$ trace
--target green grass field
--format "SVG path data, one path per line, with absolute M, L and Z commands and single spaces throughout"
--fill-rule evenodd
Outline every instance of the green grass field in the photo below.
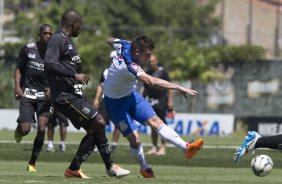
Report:
M 37 163 L 37 173 L 27 173 L 25 168 L 30 157 L 32 145 L 30 142 L 32 142 L 36 133 L 32 132 L 27 136 L 23 138 L 23 143 L 19 144 L 11 143 L 13 140 L 13 132 L 0 130 L 0 147 L 0 183 L 11 183 L 15 184 L 24 183 L 110 183 L 151 183 L 170 184 L 174 183 L 213 184 L 225 184 L 229 183 L 244 184 L 256 184 L 260 183 L 267 184 L 282 183 L 282 179 L 281 175 L 282 169 L 282 159 L 280 151 L 258 150 L 255 155 L 260 154 L 267 154 L 274 160 L 274 168 L 271 174 L 265 177 L 258 177 L 253 175 L 249 167 L 250 162 L 253 155 L 248 155 L 237 165 L 233 165 L 234 148 L 216 148 L 216 146 L 235 146 L 240 145 L 245 133 L 237 133 L 232 136 L 222 138 L 216 137 L 204 137 L 207 148 L 205 148 L 191 160 L 185 160 L 180 150 L 169 147 L 165 156 L 147 156 L 146 158 L 153 168 L 157 179 L 150 180 L 140 177 L 139 168 L 130 155 L 128 145 L 123 145 L 119 146 L 117 152 L 113 155 L 113 159 L 119 164 L 132 171 L 130 175 L 122 179 L 110 178 L 106 176 L 104 167 L 98 154 L 93 154 L 81 167 L 91 179 L 84 180 L 78 179 L 68 179 L 63 176 L 64 171 L 68 166 L 77 149 L 78 143 L 83 136 L 83 133 L 69 133 L 67 140 L 72 144 L 67 144 L 67 150 L 65 153 L 57 152 L 52 153 L 48 152 L 42 152 Z M 150 138 L 147 136 L 142 136 L 142 143 L 150 143 Z M 57 134 L 54 141 L 60 141 Z M 121 139 L 121 143 L 126 143 L 125 139 Z M 145 151 L 151 147 L 144 146 Z M 108 137 L 111 140 L 110 134 Z

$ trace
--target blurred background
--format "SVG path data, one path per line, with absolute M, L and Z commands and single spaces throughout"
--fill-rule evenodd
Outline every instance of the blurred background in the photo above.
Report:
M 195 97 L 189 97 L 186 101 L 180 94 L 175 93 L 174 100 L 176 115 L 174 127 L 177 131 L 183 134 L 190 134 L 189 126 L 194 123 L 196 127 L 194 133 L 201 135 L 209 134 L 216 135 L 232 134 L 233 131 L 250 129 L 257 130 L 263 135 L 282 133 L 282 96 L 281 83 L 282 77 L 281 46 L 282 11 L 281 6 L 282 0 L 156 0 L 0 0 L 0 100 L 1 128 L 7 128 L 10 120 L 14 127 L 18 113 L 18 102 L 14 97 L 14 83 L 13 76 L 19 52 L 22 46 L 38 39 L 37 34 L 40 25 L 44 23 L 51 24 L 55 30 L 59 28 L 61 15 L 66 9 L 73 8 L 80 12 L 83 17 L 83 28 L 79 37 L 74 40 L 83 63 L 83 72 L 91 75 L 91 80 L 86 89 L 86 95 L 92 100 L 95 94 L 95 88 L 101 71 L 110 64 L 109 55 L 111 49 L 105 42 L 106 38 L 110 36 L 130 40 L 135 36 L 144 34 L 152 38 L 156 43 L 155 53 L 161 63 L 169 72 L 171 79 L 175 82 L 198 91 L 199 95 Z M 223 117 L 229 116 L 228 121 Z M 13 113 L 9 115 L 11 109 Z M 199 127 L 201 131 L 196 131 Z

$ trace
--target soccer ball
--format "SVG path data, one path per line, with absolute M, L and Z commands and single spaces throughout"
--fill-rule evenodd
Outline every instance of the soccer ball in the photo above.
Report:
M 273 162 L 271 158 L 269 156 L 265 155 L 259 155 L 255 157 L 254 157 L 251 162 L 251 168 L 253 172 L 256 176 L 263 177 L 269 174 L 272 170 L 273 166 Z

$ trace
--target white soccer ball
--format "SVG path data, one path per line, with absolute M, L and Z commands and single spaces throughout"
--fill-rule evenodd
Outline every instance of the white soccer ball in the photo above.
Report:
M 269 156 L 265 155 L 259 155 L 255 157 L 254 157 L 251 162 L 251 168 L 254 174 L 257 176 L 263 177 L 269 174 L 272 170 L 273 166 L 273 162 L 271 158 Z

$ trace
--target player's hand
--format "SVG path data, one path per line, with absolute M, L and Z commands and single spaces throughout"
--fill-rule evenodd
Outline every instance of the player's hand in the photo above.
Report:
M 16 99 L 20 99 L 23 95 L 23 91 L 21 87 L 16 87 L 15 90 L 15 97 Z
M 182 92 L 185 98 L 187 98 L 187 94 L 189 94 L 193 96 L 195 96 L 199 93 L 195 90 L 190 89 L 186 89 L 186 90 Z
M 81 83 L 82 84 L 86 85 L 86 83 L 87 85 L 90 78 L 88 75 L 84 74 L 75 74 L 75 80 Z

